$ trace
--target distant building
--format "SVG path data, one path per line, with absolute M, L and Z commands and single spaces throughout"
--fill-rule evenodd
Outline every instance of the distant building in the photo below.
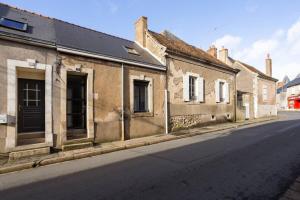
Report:
M 293 110 L 300 110 L 300 76 L 298 75 L 295 79 L 288 83 L 286 87 L 287 87 L 287 95 L 288 109 Z
M 223 62 L 232 67 L 240 70 L 237 76 L 237 120 L 241 120 L 257 118 L 269 116 L 277 115 L 276 98 L 276 83 L 278 80 L 272 77 L 272 61 L 269 55 L 267 56 L 266 61 L 266 74 L 260 71 L 254 67 L 242 62 L 229 57 L 228 53 L 228 49 L 224 48 L 219 51 L 219 59 Z
M 287 92 L 287 86 L 290 81 L 291 80 L 287 77 L 289 76 L 285 76 L 283 80 L 283 81 L 277 83 L 277 90 L 276 95 L 277 109 L 280 110 L 284 110 L 288 109 Z

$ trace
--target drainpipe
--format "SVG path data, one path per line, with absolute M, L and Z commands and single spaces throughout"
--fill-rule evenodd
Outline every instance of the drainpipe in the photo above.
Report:
M 124 65 L 122 62 L 121 71 L 121 127 L 122 125 L 121 130 L 122 128 L 121 136 L 121 140 L 124 141 L 125 139 L 125 130 L 124 115 Z
M 165 104 L 165 134 L 168 134 L 168 91 L 166 88 L 164 92 Z
M 165 134 L 169 134 L 168 129 L 169 131 L 169 121 L 168 100 L 168 64 L 169 60 L 170 59 L 166 58 L 166 65 L 165 80 L 165 90 L 164 94 L 165 100 L 165 106 L 164 104 L 165 108 Z
M 234 96 L 235 94 L 234 102 L 235 100 L 234 105 L 234 114 L 235 112 L 234 122 L 238 121 L 237 120 L 237 74 L 235 74 L 234 78 L 235 76 L 235 89 Z

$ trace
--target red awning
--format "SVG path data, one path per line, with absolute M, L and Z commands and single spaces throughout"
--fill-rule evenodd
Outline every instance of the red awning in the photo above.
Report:
M 292 96 L 288 97 L 288 100 L 300 100 L 300 95 L 296 96 Z

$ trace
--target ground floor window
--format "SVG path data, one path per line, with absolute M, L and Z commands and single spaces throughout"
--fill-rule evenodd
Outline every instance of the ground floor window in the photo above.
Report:
M 86 98 L 86 76 L 70 75 L 68 75 L 67 78 L 67 128 L 70 129 L 86 129 L 86 103 L 87 105 Z
M 189 76 L 189 99 L 191 100 L 195 100 L 197 99 L 196 92 L 196 85 L 197 77 L 191 76 Z
M 221 81 L 219 83 L 219 92 L 220 102 L 224 102 L 225 100 L 225 83 Z
M 148 103 L 148 91 L 149 83 L 148 81 L 134 80 L 134 112 L 149 112 Z

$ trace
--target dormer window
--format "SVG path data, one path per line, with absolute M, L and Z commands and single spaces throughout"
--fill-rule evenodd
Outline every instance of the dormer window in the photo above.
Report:
M 130 47 L 124 46 L 124 47 L 127 52 L 128 53 L 136 55 L 140 55 L 139 54 L 135 49 Z
M 2 26 L 8 28 L 17 30 L 22 31 L 26 31 L 28 26 L 27 23 L 25 23 L 13 20 L 6 18 L 2 18 L 4 17 L 0 18 L 0 26 Z

